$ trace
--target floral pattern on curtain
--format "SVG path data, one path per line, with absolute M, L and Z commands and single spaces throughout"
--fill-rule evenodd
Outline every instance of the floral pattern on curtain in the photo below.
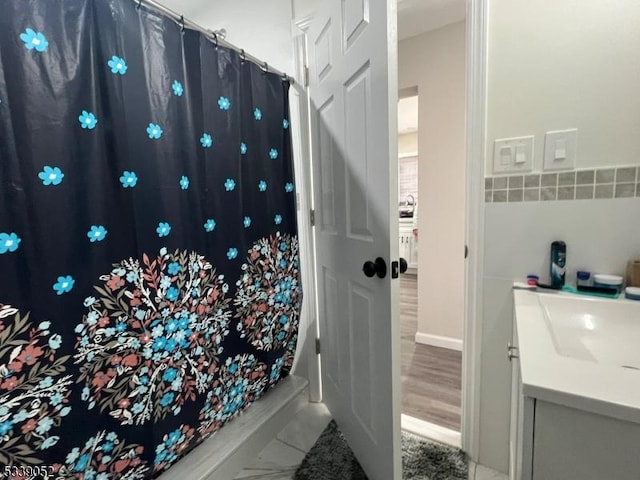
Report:
M 72 478 L 92 480 L 153 478 L 161 473 L 260 397 L 290 371 L 295 353 L 302 296 L 297 233 L 295 191 L 286 81 L 149 8 L 131 0 L 22 0 L 5 2 L 0 22 L 0 463 L 6 478 Z

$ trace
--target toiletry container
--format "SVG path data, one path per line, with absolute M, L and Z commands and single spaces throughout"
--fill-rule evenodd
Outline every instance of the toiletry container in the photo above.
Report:
M 551 243 L 550 262 L 550 270 L 551 286 L 555 288 L 560 288 L 565 285 L 566 262 L 566 244 L 562 241 L 555 241 Z
M 599 287 L 615 289 L 621 293 L 623 281 L 623 277 L 618 275 L 600 274 L 594 274 L 594 286 Z
M 633 287 L 640 287 L 640 258 L 634 258 L 629 261 L 627 265 L 626 275 L 627 279 L 626 284 Z
M 577 271 L 577 280 L 576 284 L 578 287 L 583 286 L 590 286 L 591 284 L 591 273 L 587 271 Z
M 626 287 L 625 290 L 625 296 L 627 299 L 639 301 L 640 299 L 640 287 Z

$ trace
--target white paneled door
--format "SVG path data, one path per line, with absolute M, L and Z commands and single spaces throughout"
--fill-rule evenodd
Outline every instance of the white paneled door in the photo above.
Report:
M 308 31 L 309 73 L 314 174 L 316 262 L 321 348 L 323 398 L 351 447 L 371 480 L 401 480 L 400 427 L 400 343 L 397 294 L 398 280 L 392 278 L 393 262 L 398 261 L 397 154 L 397 41 L 395 0 L 323 0 Z M 388 269 L 383 272 L 383 261 Z

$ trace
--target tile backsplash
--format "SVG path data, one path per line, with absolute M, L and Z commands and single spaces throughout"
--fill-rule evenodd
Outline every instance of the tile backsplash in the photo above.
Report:
M 623 167 L 592 169 L 518 175 L 485 177 L 485 201 L 494 203 L 511 202 L 523 202 L 602 199 L 640 197 L 640 167 L 634 166 L 623 166 Z

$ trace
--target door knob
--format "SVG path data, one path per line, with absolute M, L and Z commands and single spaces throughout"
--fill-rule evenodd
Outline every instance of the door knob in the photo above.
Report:
M 370 278 L 376 275 L 380 278 L 384 278 L 387 273 L 387 267 L 386 263 L 384 259 L 378 256 L 374 262 L 370 261 L 366 261 L 363 266 L 363 271 L 365 275 Z
M 407 261 L 403 258 L 402 257 L 399 259 L 400 267 L 400 273 L 405 273 L 407 270 L 408 266 Z

